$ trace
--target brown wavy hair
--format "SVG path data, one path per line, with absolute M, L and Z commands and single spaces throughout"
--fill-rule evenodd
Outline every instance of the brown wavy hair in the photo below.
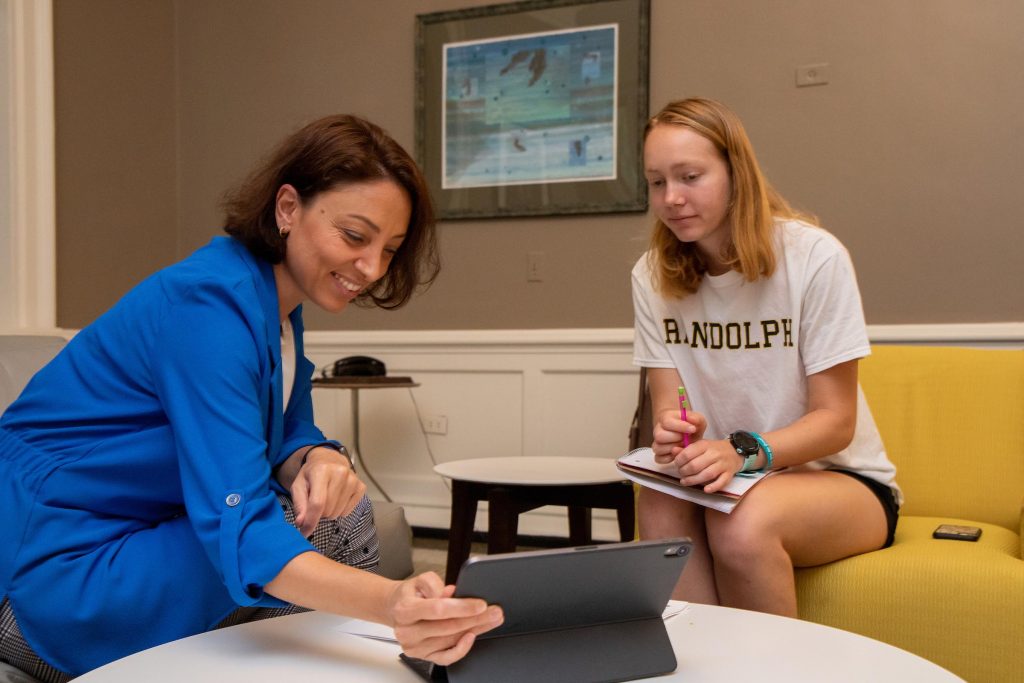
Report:
M 739 271 L 748 282 L 772 275 L 777 264 L 773 240 L 775 218 L 797 219 L 815 223 L 816 218 L 794 208 L 770 186 L 759 167 L 750 141 L 738 116 L 722 103 L 704 98 L 689 98 L 671 102 L 647 122 L 643 136 L 645 140 L 655 127 L 665 125 L 687 127 L 710 141 L 722 156 L 729 169 L 731 188 L 727 216 L 732 226 L 731 237 L 722 256 L 731 269 Z M 655 277 L 655 288 L 663 294 L 681 298 L 696 291 L 708 268 L 704 257 L 695 244 L 681 242 L 661 220 L 656 219 L 651 236 L 649 256 Z
M 375 124 L 353 115 L 332 115 L 312 122 L 286 138 L 251 174 L 240 186 L 224 195 L 225 231 L 240 241 L 256 256 L 276 265 L 284 259 L 288 243 L 279 233 L 275 218 L 275 204 L 278 189 L 285 184 L 293 185 L 304 206 L 323 193 L 346 185 L 390 179 L 405 190 L 411 204 L 411 214 L 405 237 L 383 277 L 360 295 L 356 302 L 361 305 L 392 309 L 405 305 L 418 286 L 428 286 L 436 277 L 440 268 L 436 242 L 434 209 L 422 172 L 408 153 L 383 130 Z

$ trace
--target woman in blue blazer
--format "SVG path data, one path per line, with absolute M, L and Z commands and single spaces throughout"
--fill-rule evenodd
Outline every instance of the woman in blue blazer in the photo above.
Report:
M 350 115 L 319 119 L 288 138 L 227 201 L 226 233 L 182 261 L 148 278 L 72 339 L 60 355 L 38 373 L 0 421 L 0 658 L 44 680 L 60 682 L 142 649 L 235 622 L 261 608 L 313 608 L 390 624 L 407 653 L 445 664 L 463 657 L 477 635 L 501 623 L 501 610 L 477 600 L 458 600 L 432 572 L 398 583 L 370 573 L 378 556 L 369 501 L 340 444 L 326 439 L 312 421 L 311 364 L 303 355 L 301 310 L 304 300 L 335 313 L 355 301 L 395 309 L 437 274 L 432 207 L 421 173 L 406 152 L 377 126 Z M 330 558 L 321 553 L 325 547 L 340 548 Z

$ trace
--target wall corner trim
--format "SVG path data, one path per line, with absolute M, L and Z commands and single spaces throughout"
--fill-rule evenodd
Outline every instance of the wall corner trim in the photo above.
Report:
M 12 291 L 5 294 L 11 298 L 14 329 L 22 330 L 53 327 L 56 323 L 56 212 L 53 17 L 51 0 L 12 0 L 9 6 L 11 41 L 11 199 Z

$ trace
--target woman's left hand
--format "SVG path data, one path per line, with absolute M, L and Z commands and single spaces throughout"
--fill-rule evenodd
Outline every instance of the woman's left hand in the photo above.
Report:
M 296 524 L 303 535 L 308 537 L 323 518 L 332 519 L 350 514 L 366 492 L 366 486 L 353 471 L 349 459 L 330 447 L 315 447 L 307 454 L 305 464 L 301 466 L 290 487 L 290 491 L 296 514 Z
M 682 484 L 689 486 L 703 486 L 703 490 L 708 493 L 717 492 L 729 482 L 741 468 L 743 461 L 728 440 L 706 440 L 702 439 L 683 449 L 675 458 L 674 463 L 678 466 Z

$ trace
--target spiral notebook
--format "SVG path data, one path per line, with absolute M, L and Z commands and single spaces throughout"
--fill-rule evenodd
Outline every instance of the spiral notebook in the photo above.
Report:
M 775 471 L 752 473 L 742 473 L 733 477 L 721 491 L 714 493 L 705 493 L 700 486 L 685 486 L 679 482 L 678 468 L 672 464 L 662 464 L 655 461 L 653 450 L 648 447 L 636 448 L 617 460 L 617 466 L 624 476 L 643 486 L 723 512 L 730 513 L 750 489 L 766 477 L 772 475 Z

